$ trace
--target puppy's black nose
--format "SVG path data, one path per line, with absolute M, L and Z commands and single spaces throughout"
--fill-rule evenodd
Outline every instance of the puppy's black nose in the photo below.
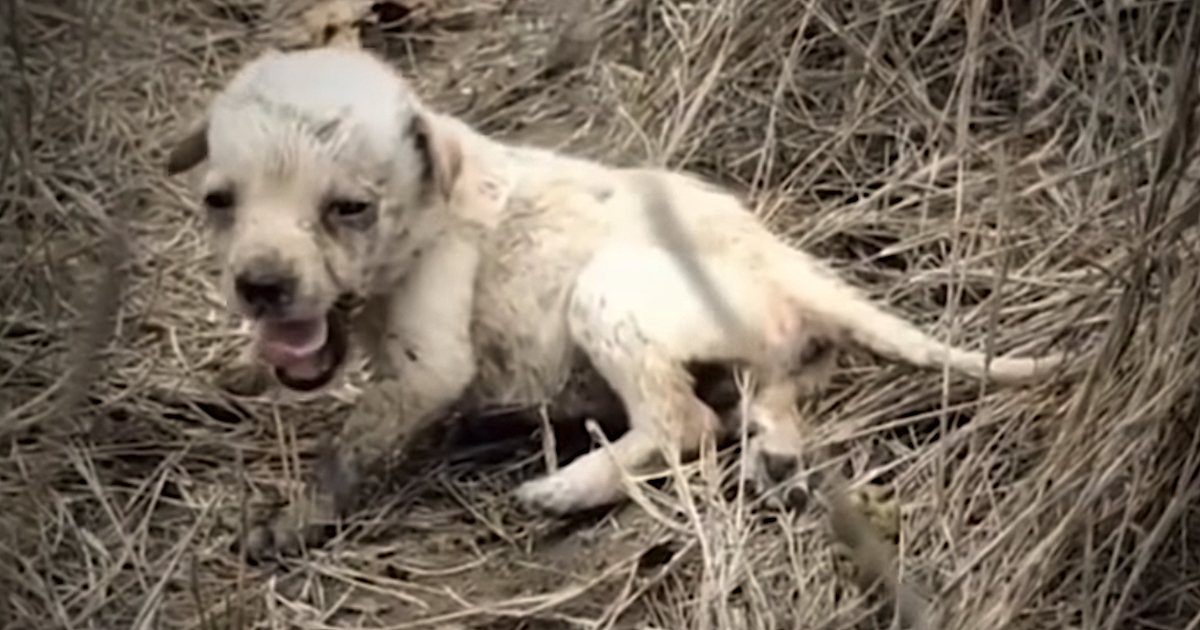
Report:
M 257 314 L 264 314 L 284 308 L 291 304 L 294 297 L 296 282 L 295 277 L 273 265 L 254 266 L 235 277 L 235 288 L 240 298 Z

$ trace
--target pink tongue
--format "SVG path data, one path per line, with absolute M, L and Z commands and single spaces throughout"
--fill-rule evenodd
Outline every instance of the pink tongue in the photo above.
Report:
M 320 370 L 319 355 L 327 340 L 328 330 L 326 319 L 322 317 L 304 320 L 278 321 L 263 321 L 259 327 L 258 342 L 260 354 L 268 362 L 278 368 L 287 370 L 291 374 L 300 378 L 318 375 Z

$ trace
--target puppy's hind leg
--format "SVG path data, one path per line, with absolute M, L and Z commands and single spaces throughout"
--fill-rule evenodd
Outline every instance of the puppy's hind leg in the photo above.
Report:
M 599 372 L 613 383 L 628 412 L 630 429 L 607 448 L 597 449 L 581 456 L 555 473 L 525 483 L 517 491 L 518 499 L 531 507 L 556 515 L 563 515 L 613 504 L 625 498 L 621 477 L 621 470 L 634 475 L 647 473 L 657 458 L 674 450 L 683 458 L 697 451 L 705 437 L 713 435 L 718 427 L 718 420 L 714 412 L 694 396 L 690 374 L 673 361 L 657 358 L 635 362 L 593 360 Z
M 595 259 L 577 280 L 569 306 L 568 323 L 572 339 L 587 354 L 597 372 L 606 379 L 625 407 L 629 420 L 629 430 L 606 449 L 592 450 L 554 473 L 525 483 L 517 491 L 518 499 L 531 507 L 553 514 L 562 515 L 618 503 L 625 496 L 621 478 L 622 468 L 631 474 L 646 474 L 659 456 L 690 457 L 721 428 L 716 413 L 695 396 L 692 379 L 686 368 L 688 341 L 689 329 L 701 321 L 685 300 L 672 300 L 670 294 L 686 289 L 671 261 L 666 265 L 638 265 L 639 257 L 622 254 Z M 630 275 L 630 264 L 638 271 Z

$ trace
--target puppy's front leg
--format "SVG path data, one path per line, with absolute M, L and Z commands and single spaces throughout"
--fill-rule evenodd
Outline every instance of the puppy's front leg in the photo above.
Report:
M 476 364 L 470 336 L 475 278 L 479 257 L 477 248 L 469 241 L 448 238 L 426 253 L 386 303 L 386 331 L 380 347 L 375 349 L 377 381 L 370 386 L 351 414 L 330 452 L 324 457 L 314 484 L 310 485 L 304 499 L 291 506 L 253 540 L 250 551 L 258 556 L 294 552 L 302 546 L 316 544 L 335 519 L 354 508 L 366 474 L 382 469 L 411 436 L 428 423 L 442 418 L 449 408 L 461 396 L 475 376 Z

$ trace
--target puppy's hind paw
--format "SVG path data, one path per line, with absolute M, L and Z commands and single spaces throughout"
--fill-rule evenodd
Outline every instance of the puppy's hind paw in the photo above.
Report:
M 798 474 L 801 467 L 801 458 L 795 454 L 774 450 L 766 446 L 765 440 L 760 436 L 753 436 L 742 463 L 746 468 L 746 476 L 752 487 L 758 494 L 767 496 L 784 508 L 800 512 L 805 511 L 809 503 L 810 493 L 807 482 L 803 475 Z
M 562 516 L 572 511 L 577 502 L 572 485 L 569 480 L 565 479 L 560 474 L 552 474 L 527 481 L 520 485 L 514 493 L 517 502 L 527 509 L 552 516 Z
M 621 484 L 606 467 L 602 466 L 603 462 L 591 454 L 554 473 L 527 481 L 517 488 L 515 495 L 518 502 L 528 509 L 545 514 L 559 517 L 608 507 L 620 501 L 624 495 Z

